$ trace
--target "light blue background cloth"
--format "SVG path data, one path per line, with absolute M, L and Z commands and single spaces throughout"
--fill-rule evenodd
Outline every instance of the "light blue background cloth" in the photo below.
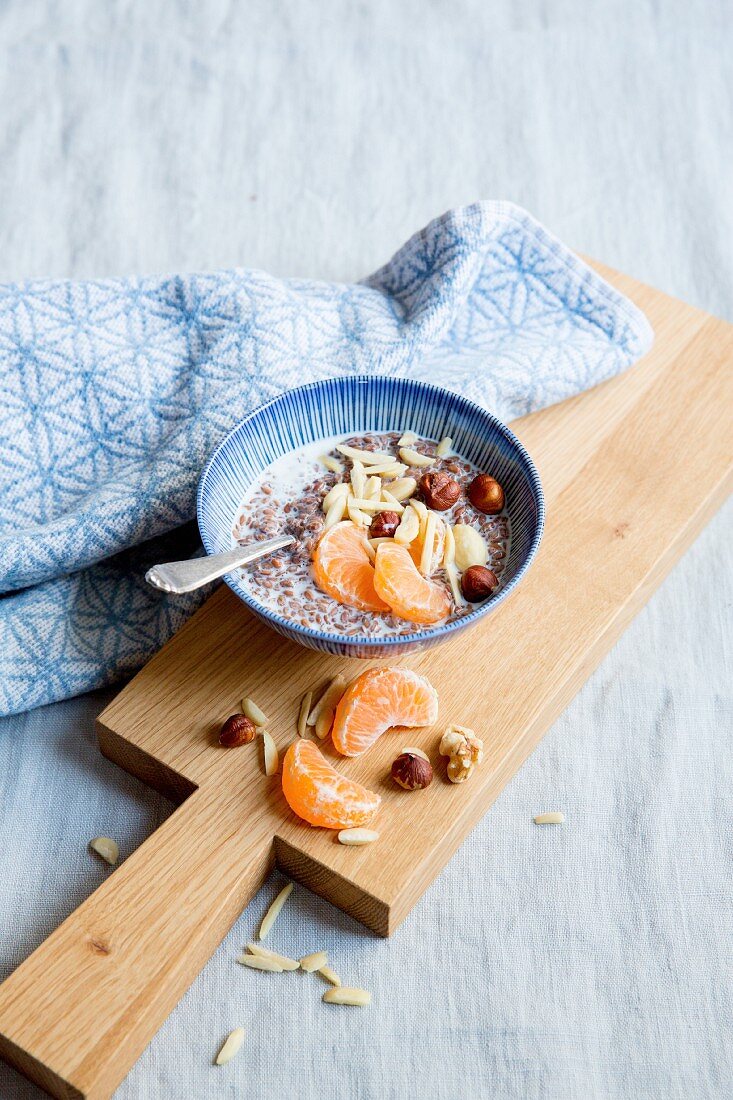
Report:
M 733 216 L 728 182 L 733 175 L 733 37 L 727 4 L 713 0 L 588 4 L 573 0 L 425 5 L 422 0 L 350 6 L 227 2 L 111 4 L 7 3 L 0 13 L 0 196 L 0 278 L 90 278 L 148 271 L 215 270 L 244 262 L 271 273 L 349 282 L 378 267 L 399 242 L 437 213 L 485 195 L 510 195 L 576 249 L 733 320 Z M 706 529 L 390 942 L 377 940 L 337 911 L 297 887 L 277 929 L 276 945 L 295 951 L 326 946 L 343 976 L 373 989 L 373 1009 L 349 1012 L 323 1006 L 315 980 L 244 973 L 233 961 L 278 887 L 273 875 L 121 1086 L 119 1100 L 282 1100 L 455 1100 L 718 1100 L 733 1093 L 731 855 L 731 506 Z M 85 850 L 90 836 L 110 832 L 128 855 L 169 811 L 164 802 L 99 756 L 92 723 L 110 693 L 105 691 L 0 722 L 0 973 L 10 971 L 107 873 Z M 237 1023 L 247 1028 L 246 1047 L 225 1071 L 210 1067 L 220 1039 Z M 35 1100 L 41 1093 L 0 1064 L 1 1100 Z M 560 807 L 568 816 L 562 829 L 533 827 L 532 814 Z
M 0 593 L 15 593 L 0 602 L 0 714 L 20 711 L 119 680 L 155 651 L 203 597 L 165 597 L 146 586 L 143 573 L 151 563 L 185 557 L 190 532 L 179 542 L 170 532 L 194 518 L 196 484 L 207 455 L 248 411 L 291 386 L 345 374 L 411 375 L 447 385 L 507 419 L 569 396 L 626 368 L 651 346 L 652 332 L 641 312 L 583 264 L 524 211 L 506 202 L 484 202 L 450 212 L 428 224 L 362 285 L 279 279 L 258 271 L 239 270 L 200 275 L 85 281 L 38 281 L 0 286 L 0 543 Z

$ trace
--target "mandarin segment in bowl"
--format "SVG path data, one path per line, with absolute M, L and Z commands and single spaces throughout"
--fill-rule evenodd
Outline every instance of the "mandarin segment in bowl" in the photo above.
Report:
M 291 744 L 285 755 L 282 771 L 282 787 L 285 798 L 293 812 L 311 825 L 334 829 L 358 827 L 368 824 L 376 814 L 381 803 L 381 796 L 342 775 L 328 763 L 318 748 L 312 741 L 300 739 Z
M 333 744 L 339 753 L 348 756 L 358 756 L 368 749 L 385 731 L 394 726 L 418 727 L 434 725 L 438 716 L 438 697 L 436 691 L 426 679 L 410 669 L 399 667 L 368 668 L 350 684 L 338 705 L 332 731 Z
M 377 547 L 374 575 L 374 586 L 378 596 L 388 604 L 396 615 L 404 619 L 419 623 L 433 624 L 447 618 L 451 610 L 451 600 L 443 587 L 420 573 L 407 547 L 394 542 L 385 542 Z
M 349 520 L 338 523 L 324 532 L 316 547 L 313 562 L 313 571 L 316 582 L 321 589 L 340 603 L 365 611 L 388 612 L 390 607 L 377 595 L 374 584 L 374 568 L 368 552 L 366 533 Z

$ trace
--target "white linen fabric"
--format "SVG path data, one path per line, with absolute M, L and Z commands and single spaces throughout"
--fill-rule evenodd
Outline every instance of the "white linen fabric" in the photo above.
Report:
M 573 0 L 428 5 L 414 1 L 347 6 L 211 1 L 133 4 L 18 2 L 0 12 L 0 136 L 0 278 L 117 276 L 143 271 L 214 269 L 242 262 L 280 274 L 348 281 L 369 270 L 433 214 L 481 196 L 502 195 L 530 209 L 570 245 L 733 320 L 733 212 L 728 197 L 733 165 L 733 36 L 725 4 L 707 0 L 586 5 Z M 273 934 L 272 944 L 294 954 L 326 947 L 343 979 L 372 989 L 374 1004 L 365 1011 L 325 1006 L 316 977 L 249 973 L 233 961 L 279 885 L 277 875 L 257 897 L 119 1089 L 120 1100 L 252 1098 L 470 1100 L 695 1100 L 733 1093 L 731 761 L 730 505 L 707 528 L 390 942 L 379 939 L 297 886 Z M 91 725 L 109 693 L 97 693 L 0 721 L 0 976 L 9 972 L 108 872 L 85 851 L 90 836 L 108 832 L 128 855 L 169 811 L 166 803 L 98 756 Z M 241 1054 L 225 1069 L 210 1065 L 221 1039 L 240 1023 L 248 1031 Z M 40 1097 L 38 1090 L 0 1063 L 1 1100 Z M 537 828 L 532 814 L 562 808 L 565 826 Z

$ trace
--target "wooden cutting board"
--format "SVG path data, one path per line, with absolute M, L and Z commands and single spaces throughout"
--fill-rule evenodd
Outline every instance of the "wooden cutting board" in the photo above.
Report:
M 405 662 L 425 674 L 440 692 L 440 728 L 453 719 L 476 729 L 488 748 L 483 766 L 465 786 L 449 785 L 438 762 L 436 730 L 408 734 L 409 742 L 430 749 L 438 776 L 427 792 L 402 793 L 388 781 L 389 764 L 406 737 L 385 736 L 363 759 L 337 761 L 342 771 L 382 793 L 378 843 L 364 848 L 340 847 L 332 833 L 307 827 L 287 810 L 278 779 L 264 777 L 259 744 L 223 751 L 215 738 L 221 722 L 247 693 L 263 707 L 281 751 L 293 740 L 300 697 L 338 672 L 356 675 L 365 665 L 302 649 L 262 627 L 229 590 L 223 586 L 107 708 L 97 722 L 102 753 L 183 805 L 0 986 L 0 1054 L 56 1097 L 109 1097 L 274 865 L 383 935 L 392 933 L 729 492 L 733 462 L 733 326 L 602 267 L 601 272 L 643 308 L 657 333 L 654 349 L 639 365 L 609 383 L 515 423 L 514 428 L 536 460 L 546 490 L 548 522 L 539 557 L 515 595 L 473 631 Z

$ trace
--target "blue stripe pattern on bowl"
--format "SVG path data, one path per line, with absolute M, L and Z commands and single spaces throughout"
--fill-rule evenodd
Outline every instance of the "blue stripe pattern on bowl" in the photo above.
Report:
M 303 645 L 337 655 L 367 658 L 394 656 L 426 648 L 465 630 L 499 606 L 522 579 L 536 553 L 544 527 L 544 500 L 539 477 L 529 454 L 509 429 L 487 411 L 459 395 L 430 384 L 409 379 L 378 376 L 359 376 L 323 380 L 294 389 L 253 410 L 223 441 L 205 467 L 198 487 L 197 514 L 203 544 L 209 555 L 231 549 L 233 521 L 250 486 L 275 459 L 323 438 L 338 435 L 345 437 L 366 432 L 415 431 L 420 437 L 438 440 L 449 435 L 455 451 L 497 479 L 505 489 L 511 532 L 509 554 L 498 593 L 461 618 L 427 630 L 393 637 L 343 636 L 295 624 L 260 604 L 248 590 L 238 572 L 226 575 L 225 581 L 254 614 L 279 633 Z

